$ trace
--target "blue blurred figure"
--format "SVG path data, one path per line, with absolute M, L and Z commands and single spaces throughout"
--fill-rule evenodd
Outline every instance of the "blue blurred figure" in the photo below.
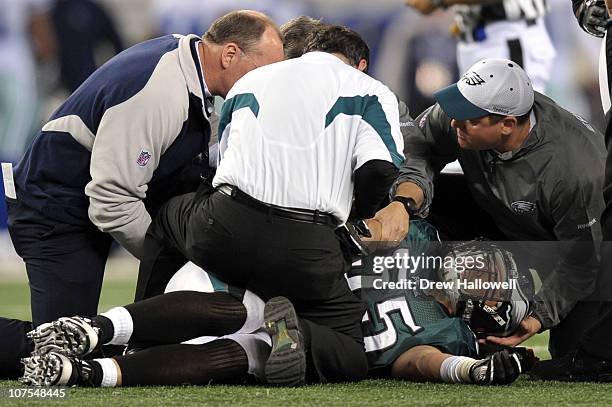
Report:
M 54 42 L 48 16 L 50 0 L 0 0 L 0 161 L 17 162 L 34 132 L 38 107 L 38 92 L 36 80 L 36 60 L 47 61 L 54 53 Z M 4 199 L 0 199 L 0 230 L 6 228 L 6 210 Z M 0 183 L 0 196 L 4 196 L 4 183 Z
M 124 44 L 111 17 L 96 1 L 88 0 L 57 0 L 52 12 L 52 19 L 58 42 L 59 50 L 60 79 L 62 86 L 71 93 L 102 63 L 96 62 L 96 52 L 100 45 L 109 44 L 115 53 L 107 56 L 110 58 L 124 49 Z

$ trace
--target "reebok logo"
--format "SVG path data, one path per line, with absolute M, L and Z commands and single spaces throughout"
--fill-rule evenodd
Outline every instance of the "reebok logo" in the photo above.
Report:
M 589 223 L 581 224 L 577 225 L 577 229 L 580 230 L 589 228 L 597 222 L 597 221 L 594 217 L 593 219 L 588 222 Z
M 400 127 L 415 127 L 415 124 L 411 121 L 408 121 L 404 122 L 400 122 Z
M 463 81 L 468 85 L 472 86 L 481 85 L 485 83 L 485 81 L 475 72 L 467 72 L 463 77 Z

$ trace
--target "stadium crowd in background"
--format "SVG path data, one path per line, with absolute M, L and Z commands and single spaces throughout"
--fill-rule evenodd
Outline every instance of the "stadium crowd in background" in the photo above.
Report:
M 0 162 L 17 162 L 31 138 L 31 134 L 35 131 L 37 112 L 41 103 L 41 97 L 36 77 L 36 60 L 43 62 L 52 58 L 55 54 L 56 46 L 52 32 L 50 14 L 51 0 L 3 0 L 0 5 L 3 11 L 0 17 Z M 4 202 L 0 202 L 0 234 L 6 227 L 6 211 Z

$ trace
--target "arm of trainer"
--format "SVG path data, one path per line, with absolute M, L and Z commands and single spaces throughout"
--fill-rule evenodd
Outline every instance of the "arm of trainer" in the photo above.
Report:
M 385 87 L 378 93 L 378 102 L 369 104 L 363 113 L 353 157 L 354 166 L 355 186 L 354 194 L 355 198 L 354 204 L 357 216 L 363 220 L 374 216 L 381 203 L 388 194 L 391 187 L 397 176 L 398 169 L 404 158 L 402 154 L 404 143 L 400 128 L 400 123 L 398 102 L 395 95 Z
M 487 341 L 498 345 L 515 346 L 537 333 L 557 325 L 572 309 L 578 301 L 583 299 L 594 291 L 599 267 L 598 251 L 602 239 L 600 221 L 600 216 L 604 207 L 603 198 L 601 193 L 603 180 L 603 163 L 596 151 L 591 151 L 588 156 L 593 159 L 581 164 L 592 168 L 571 168 L 568 174 L 554 177 L 555 184 L 550 197 L 550 207 L 554 224 L 553 230 L 556 238 L 560 241 L 564 252 L 557 266 L 543 283 L 542 287 L 536 296 L 532 315 L 527 317 L 514 335 L 505 338 L 487 337 Z
M 173 77 L 170 71 L 159 70 L 157 77 L 153 76 L 141 91 L 126 101 L 107 110 L 100 123 L 92 150 L 90 170 L 92 179 L 84 189 L 90 199 L 89 218 L 101 231 L 109 233 L 134 256 L 140 259 L 145 234 L 151 222 L 151 218 L 142 200 L 146 197 L 147 185 L 159 163 L 161 157 L 177 137 L 188 114 L 188 97 L 186 92 L 169 92 L 168 89 L 184 89 L 184 83 L 180 84 L 180 78 Z
M 599 266 L 598 253 L 602 237 L 600 217 L 604 207 L 603 198 L 601 193 L 603 186 L 603 163 L 595 159 L 596 155 L 592 154 L 593 162 L 601 165 L 601 170 L 593 168 L 580 171 L 573 177 L 567 177 L 560 182 L 553 193 L 551 200 L 555 236 L 562 242 L 568 242 L 567 246 L 563 246 L 565 253 L 552 277 L 545 281 L 537 302 L 535 313 L 545 329 L 558 324 L 571 310 L 577 301 L 585 298 L 594 290 Z
M 457 157 L 458 146 L 455 137 L 455 133 L 450 124 L 450 119 L 437 104 L 424 111 L 416 120 L 417 126 L 402 127 L 404 142 L 404 151 L 405 159 L 401 166 L 399 175 L 395 182 L 391 193 L 393 197 L 399 197 L 410 198 L 414 200 L 414 214 L 425 217 L 433 198 L 433 179 L 447 163 L 454 161 Z M 381 241 L 398 241 L 404 239 L 407 234 L 410 214 L 402 202 L 392 201 L 389 205 L 377 212 L 372 220 L 367 221 L 372 230 L 380 230 L 379 236 Z M 402 124 L 408 119 L 401 119 Z

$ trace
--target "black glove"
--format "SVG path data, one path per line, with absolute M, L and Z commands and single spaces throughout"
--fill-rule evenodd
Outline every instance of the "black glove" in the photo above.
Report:
M 580 3 L 578 7 L 574 11 L 577 19 L 581 28 L 587 33 L 596 37 L 603 37 L 606 31 L 605 26 L 608 19 L 608 14 L 604 0 L 585 0 Z
M 530 372 L 535 363 L 539 361 L 539 358 L 534 353 L 533 349 L 521 346 L 511 347 L 501 345 L 497 345 L 489 343 L 479 344 L 478 351 L 478 357 L 483 359 L 488 357 L 495 353 L 505 349 L 510 353 L 517 353 L 521 362 L 521 373 L 526 373 Z
M 474 384 L 489 385 L 500 385 L 509 384 L 515 381 L 519 376 L 522 370 L 521 361 L 521 356 L 517 353 L 511 353 L 507 350 L 503 350 L 494 353 L 487 358 L 477 361 L 470 369 L 470 376 Z

